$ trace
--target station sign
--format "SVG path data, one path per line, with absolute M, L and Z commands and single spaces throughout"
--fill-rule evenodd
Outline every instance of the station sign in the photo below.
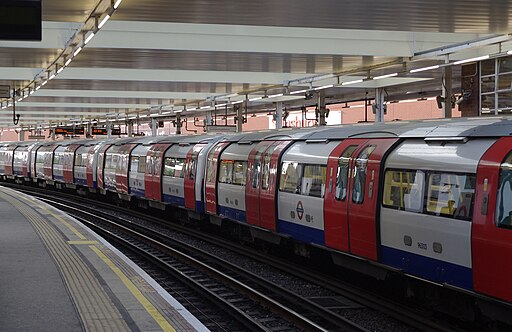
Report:
M 83 135 L 84 133 L 84 127 L 71 127 L 67 126 L 65 127 L 56 127 L 54 132 L 55 132 L 56 135 Z
M 105 128 L 92 128 L 92 135 L 107 135 L 107 129 Z M 119 128 L 112 128 L 111 133 L 111 135 L 115 135 L 116 136 L 121 134 L 121 129 Z

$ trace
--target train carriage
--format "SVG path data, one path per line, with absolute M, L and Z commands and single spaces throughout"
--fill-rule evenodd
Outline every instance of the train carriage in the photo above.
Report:
M 21 143 L 14 152 L 13 169 L 14 177 L 22 178 L 26 181 L 30 181 L 32 175 L 32 171 L 30 166 L 32 159 L 32 151 L 37 149 L 41 142 L 29 142 L 21 142 Z

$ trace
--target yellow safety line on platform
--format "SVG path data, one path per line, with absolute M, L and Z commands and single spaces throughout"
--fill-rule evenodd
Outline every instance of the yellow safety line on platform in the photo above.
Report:
M 86 237 L 80 233 L 77 229 L 68 222 L 58 215 L 54 213 L 45 207 L 40 205 L 39 205 L 41 208 L 47 212 L 60 221 L 74 233 L 78 238 L 82 240 L 86 240 Z
M 120 279 L 129 290 L 142 305 L 164 331 L 177 332 L 161 314 L 158 310 L 141 292 L 125 274 L 104 254 L 101 250 L 94 246 L 89 247 L 105 262 Z
M 67 241 L 68 244 L 73 245 L 93 245 L 98 244 L 98 241 L 92 240 L 77 240 L 73 241 Z

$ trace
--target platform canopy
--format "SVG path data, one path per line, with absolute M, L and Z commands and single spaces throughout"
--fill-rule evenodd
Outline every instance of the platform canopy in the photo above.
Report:
M 329 0 L 305 1 L 296 0 L 224 1 L 198 0 L 89 0 L 73 1 L 43 0 L 41 42 L 0 40 L 0 86 L 7 86 L 16 91 L 16 112 L 21 114 L 19 126 L 32 126 L 80 119 L 86 121 L 114 114 L 117 119 L 158 112 L 172 112 L 185 109 L 186 113 L 200 112 L 215 104 L 231 103 L 247 99 L 259 104 L 304 99 L 304 94 L 294 92 L 325 87 L 326 98 L 336 100 L 356 99 L 367 89 L 386 87 L 389 93 L 402 94 L 406 91 L 440 93 L 444 63 L 511 51 L 512 3 L 508 1 L 414 0 L 347 0 L 343 1 Z M 0 99 L 0 128 L 13 127 L 12 100 Z M 460 65 L 453 65 L 453 83 L 460 86 Z M 393 73 L 397 75 L 377 80 L 373 78 Z M 411 69 L 430 68 L 432 69 L 411 73 Z

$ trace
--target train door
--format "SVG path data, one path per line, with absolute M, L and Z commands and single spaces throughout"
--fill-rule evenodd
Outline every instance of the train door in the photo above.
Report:
M 78 144 L 72 144 L 68 146 L 67 146 L 64 152 L 63 161 L 63 178 L 65 183 L 74 183 L 74 168 L 75 154 L 76 150 L 81 146 Z
M 54 156 L 54 152 L 57 147 L 57 145 L 53 145 L 51 146 L 47 146 L 44 150 L 45 154 L 44 155 L 44 168 L 43 166 L 44 174 L 44 178 L 48 180 L 53 180 L 53 168 Z
M 4 173 L 7 175 L 11 175 L 11 177 L 14 173 L 13 170 L 14 154 L 14 150 L 18 147 L 16 146 L 9 146 L 6 151 L 7 158 L 5 160 L 5 166 L 4 164 L 5 169 Z
M 349 164 L 351 171 L 351 184 L 347 195 L 348 209 L 348 220 L 349 242 L 350 252 L 356 255 L 374 260 L 378 260 L 377 249 L 377 204 L 379 188 L 379 180 L 380 168 L 383 157 L 389 149 L 398 139 L 394 138 L 392 139 L 371 139 L 360 145 L 358 149 L 354 151 L 350 159 Z
M 187 153 L 186 162 L 187 167 L 184 180 L 184 188 L 185 204 L 185 208 L 196 210 L 200 210 L 196 208 L 196 192 L 195 188 L 198 159 L 199 154 L 206 144 L 202 143 L 201 144 L 197 144 L 191 148 L 189 152 Z
M 98 150 L 97 171 L 97 184 L 98 188 L 105 189 L 104 186 L 104 172 L 105 156 L 105 152 L 113 145 L 111 144 L 105 144 Z M 90 160 L 89 158 L 89 163 L 87 167 L 88 169 L 87 171 L 88 183 L 90 178 L 92 182 L 92 172 L 93 171 L 89 172 L 89 168 L 90 166 L 92 170 L 93 164 L 93 156 L 91 156 L 91 150 L 89 153 Z
M 118 162 L 116 166 L 116 188 L 117 192 L 124 194 L 128 194 L 129 178 L 128 180 L 129 170 L 129 163 L 130 159 L 131 151 L 135 148 L 136 144 L 125 144 L 118 150 L 119 158 Z
M 205 186 L 206 206 L 206 211 L 211 214 L 217 214 L 217 189 L 218 163 L 219 158 L 221 153 L 231 142 L 220 142 L 215 145 L 211 150 L 208 155 L 206 169 L 206 182 Z
M 508 285 L 512 273 L 512 217 L 512 154 L 511 150 L 512 142 L 512 137 L 503 137 L 491 146 L 482 157 L 477 168 L 476 192 L 473 216 L 472 233 L 472 263 L 474 287 L 476 291 L 512 302 L 512 288 Z
M 257 144 L 254 149 L 250 152 L 248 160 L 248 180 L 246 183 L 246 219 L 248 224 L 260 226 L 260 190 L 262 163 L 262 156 L 264 153 L 275 141 L 262 141 Z
M 162 143 L 158 144 L 153 144 L 147 153 L 146 160 L 145 187 L 145 192 L 146 198 L 151 200 L 162 201 L 162 167 L 163 159 L 164 155 L 167 150 L 172 144 L 170 143 Z
M 350 163 L 354 157 L 354 152 L 363 144 L 368 140 L 366 139 L 347 139 L 340 143 L 331 153 L 328 159 L 327 166 L 326 182 L 327 186 L 324 199 L 324 223 L 325 245 L 328 247 L 348 252 L 350 251 L 349 240 L 348 207 L 349 198 L 347 199 L 351 184 L 351 170 Z

